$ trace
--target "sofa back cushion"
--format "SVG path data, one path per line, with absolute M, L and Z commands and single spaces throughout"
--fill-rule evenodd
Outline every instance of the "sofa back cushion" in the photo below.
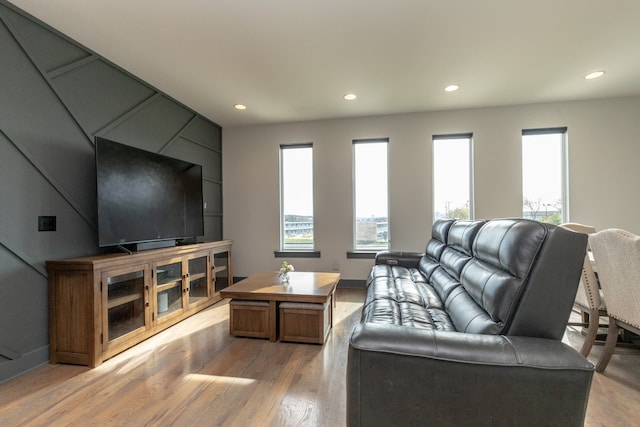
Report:
M 449 226 L 445 247 L 440 250 L 438 263 L 428 253 L 421 262 L 420 269 L 441 299 L 446 311 L 457 331 L 470 333 L 522 335 L 561 339 L 577 287 L 586 240 L 573 238 L 570 233 L 551 225 L 524 219 L 497 219 L 489 221 L 457 221 Z
M 451 225 L 456 221 L 453 219 L 437 219 L 432 226 L 432 236 L 427 244 L 424 255 L 419 262 L 419 270 L 425 277 L 427 281 L 429 281 L 433 273 L 440 265 L 440 260 L 443 252 L 447 246 L 447 238 Z
M 445 305 L 448 303 L 450 295 L 459 287 L 461 286 L 460 279 L 462 272 L 466 265 L 472 258 L 472 248 L 473 242 L 477 234 L 483 225 L 485 221 L 477 221 L 457 220 L 450 226 L 446 239 L 446 246 L 441 253 L 438 265 L 433 268 L 429 276 L 429 282 L 433 287 Z M 424 266 L 421 264 L 421 269 L 424 275 Z
M 520 279 L 526 278 L 530 271 L 534 260 L 547 236 L 548 230 L 548 225 L 535 221 L 519 219 L 501 219 L 487 222 L 473 243 L 473 253 L 476 258 L 512 275 Z
M 539 222 L 515 219 L 502 219 L 488 222 L 479 232 L 473 244 L 473 258 L 465 267 L 460 279 L 463 290 L 456 296 L 458 300 L 452 307 L 451 315 L 455 324 L 460 323 L 465 332 L 499 334 L 516 308 L 520 295 L 547 235 L 547 227 Z M 475 303 L 478 307 L 472 307 Z
M 449 233 L 449 231 L 455 220 L 451 219 L 439 219 L 432 225 L 432 234 L 431 238 L 427 244 L 425 251 L 425 256 L 439 263 L 443 250 L 447 247 L 447 240 Z

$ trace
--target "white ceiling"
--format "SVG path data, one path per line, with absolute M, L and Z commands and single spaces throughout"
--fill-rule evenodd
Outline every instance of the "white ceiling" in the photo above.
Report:
M 224 127 L 330 118 L 361 116 L 640 95 L 640 0 L 181 0 L 10 0 L 14 4 L 87 47 Z M 586 81 L 582 76 L 595 70 L 607 70 L 604 78 Z M 452 82 L 461 86 L 459 91 L 447 94 L 443 88 Z M 359 96 L 349 103 L 341 98 L 349 91 Z M 236 102 L 249 106 L 243 112 L 232 109 Z

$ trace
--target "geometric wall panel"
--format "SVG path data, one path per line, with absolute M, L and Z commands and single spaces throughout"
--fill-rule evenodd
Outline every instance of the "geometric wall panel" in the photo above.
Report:
M 145 108 L 137 110 L 115 127 L 101 134 L 103 137 L 149 151 L 159 153 L 165 145 L 176 136 L 176 131 L 183 128 L 194 116 L 192 112 L 164 96 L 159 96 L 154 97 Z
M 215 167 L 210 172 L 209 170 L 210 174 L 205 175 L 216 181 L 222 182 L 222 151 L 215 151 L 212 153 L 213 161 L 213 165 L 220 165 L 219 167 Z
M 205 202 L 208 203 L 204 213 L 211 214 L 215 214 L 222 215 L 222 185 L 219 183 L 207 180 L 203 180 L 203 192 L 205 196 Z
M 204 197 L 207 204 L 204 219 L 206 240 L 222 240 L 222 132 L 220 127 L 103 58 L 39 22 L 4 0 L 0 0 L 0 207 L 0 319 L 3 323 L 3 331 L 0 335 L 0 382 L 48 361 L 47 284 L 46 260 L 98 254 L 94 137 L 100 136 L 150 151 L 202 164 Z M 36 229 L 39 215 L 52 215 L 57 217 L 57 231 L 40 232 Z
M 220 240 L 222 235 L 222 216 L 204 216 L 205 234 L 205 238 L 208 240 Z
M 0 68 L 0 128 L 5 135 L 16 144 L 27 154 L 36 172 L 46 175 L 48 179 L 56 182 L 58 190 L 64 192 L 70 203 L 83 214 L 88 222 L 95 223 L 92 212 L 95 206 L 95 177 L 94 167 L 91 162 L 94 156 L 93 149 L 84 133 L 70 117 L 67 111 L 22 47 L 17 43 L 8 28 L 0 23 L 0 50 L 2 57 Z M 8 183 L 16 179 L 8 178 L 2 183 Z M 0 7 L 0 12 L 6 12 L 6 8 Z
M 201 118 L 192 121 L 182 134 L 182 136 L 209 147 L 219 151 L 222 149 L 221 138 L 221 128 Z
M 8 282 L 19 283 L 22 291 L 16 292 L 16 286 L 0 286 L 0 298 L 3 302 L 3 308 L 0 312 L 0 321 L 2 325 L 0 329 L 0 345 L 16 355 L 20 355 L 45 345 L 47 341 L 47 330 L 48 322 L 46 309 L 41 311 L 24 309 L 33 305 L 42 306 L 47 300 L 47 280 L 32 269 L 23 269 L 20 260 L 4 248 L 0 247 L 0 261 L 4 266 L 2 280 Z M 28 329 L 30 333 L 20 333 L 24 329 Z
M 203 176 L 209 178 L 216 179 L 221 169 L 220 159 L 217 152 L 203 146 L 180 137 L 174 143 L 170 144 L 162 154 L 168 156 L 176 158 L 201 165 L 203 168 Z
M 94 134 L 113 120 L 124 114 L 154 94 L 154 90 L 105 62 L 101 60 L 95 60 L 55 77 L 52 82 L 63 101 L 87 133 Z
M 49 30 L 23 16 L 22 15 L 7 8 L 3 8 L 3 18 L 16 32 L 25 48 L 29 53 L 45 72 L 51 72 L 61 67 L 86 58 L 92 55 L 91 53 Z

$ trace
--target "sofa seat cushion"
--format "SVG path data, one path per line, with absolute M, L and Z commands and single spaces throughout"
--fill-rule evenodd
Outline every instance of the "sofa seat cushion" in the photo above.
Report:
M 429 308 L 416 304 L 405 302 L 398 302 L 391 299 L 380 299 L 373 301 L 365 306 L 363 310 L 363 322 L 371 323 L 386 324 L 426 329 L 450 331 L 456 331 L 447 313 L 441 308 Z
M 380 323 L 431 329 L 453 331 L 454 327 L 437 292 L 426 280 L 418 269 L 399 266 L 377 266 L 379 267 L 370 279 L 363 314 L 363 322 Z
M 396 265 L 390 265 L 380 264 L 374 266 L 371 271 L 368 282 L 369 285 L 373 280 L 386 277 L 395 279 L 400 278 L 413 280 L 415 282 L 426 282 L 427 280 L 421 271 L 416 268 Z

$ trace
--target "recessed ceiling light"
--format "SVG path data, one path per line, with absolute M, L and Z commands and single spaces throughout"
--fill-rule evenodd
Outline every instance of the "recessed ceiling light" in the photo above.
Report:
M 344 99 L 349 101 L 354 100 L 358 97 L 354 94 L 352 93 L 348 93 L 343 96 Z
M 584 76 L 584 78 L 588 80 L 595 79 L 601 77 L 605 74 L 605 71 L 594 71 Z
M 243 104 L 235 104 L 234 107 L 236 110 L 246 110 L 247 108 L 247 106 Z
M 457 90 L 459 89 L 459 85 L 453 84 L 448 86 L 443 89 L 448 92 L 458 91 Z

